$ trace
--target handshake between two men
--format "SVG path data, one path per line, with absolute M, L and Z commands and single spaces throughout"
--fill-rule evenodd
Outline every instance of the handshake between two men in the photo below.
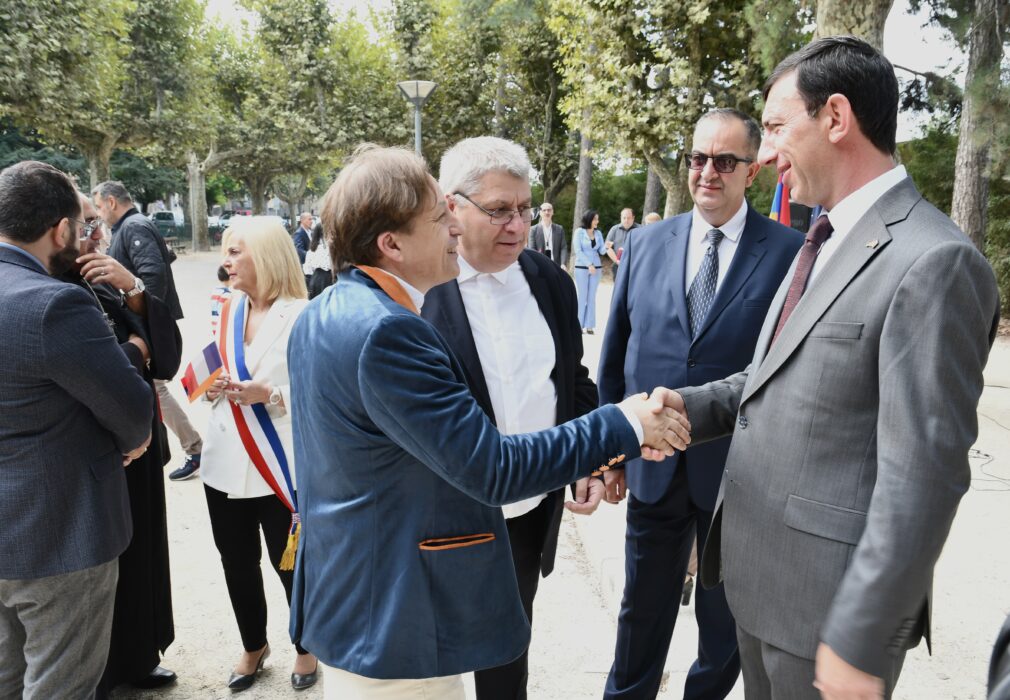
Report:
M 643 459 L 651 461 L 661 461 L 679 451 L 685 450 L 691 441 L 691 425 L 682 399 L 678 393 L 663 387 L 656 387 L 650 395 L 642 393 L 627 397 L 617 405 L 627 414 L 632 413 L 638 418 L 643 431 L 641 453 Z M 601 475 L 603 479 L 589 478 L 580 479 L 575 485 L 575 501 L 565 502 L 565 508 L 574 513 L 584 515 L 592 514 L 604 496 L 609 503 L 619 503 L 626 495 L 624 469 L 604 468 L 593 476 Z

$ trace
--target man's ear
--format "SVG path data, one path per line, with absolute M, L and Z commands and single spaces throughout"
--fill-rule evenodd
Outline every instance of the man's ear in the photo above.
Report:
M 446 200 L 448 211 L 455 213 L 458 207 L 458 205 L 455 196 L 451 194 L 444 195 Z
M 403 252 L 398 239 L 396 232 L 384 232 L 379 234 L 376 240 L 377 247 L 381 255 L 395 262 L 403 262 Z
M 748 164 L 748 168 L 747 177 L 746 181 L 745 188 L 749 188 L 752 184 L 754 180 L 759 172 L 761 168 L 760 162 L 755 161 L 755 162 Z
M 43 238 L 47 238 L 52 247 L 57 250 L 62 249 L 71 242 L 71 237 L 74 233 L 71 223 L 69 218 L 64 217 L 45 233 Z
M 852 109 L 851 104 L 846 96 L 836 92 L 828 98 L 819 115 L 826 123 L 828 141 L 837 144 L 852 133 L 852 129 L 859 130 Z

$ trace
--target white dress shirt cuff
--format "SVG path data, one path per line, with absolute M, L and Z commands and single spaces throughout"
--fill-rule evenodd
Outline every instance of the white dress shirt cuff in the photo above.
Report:
M 644 441 L 644 429 L 637 415 L 630 409 L 618 403 L 617 406 L 622 412 L 635 433 L 640 446 Z

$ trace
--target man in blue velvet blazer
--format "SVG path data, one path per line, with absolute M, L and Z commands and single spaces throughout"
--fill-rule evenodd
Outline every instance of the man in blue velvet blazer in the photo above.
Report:
M 429 288 L 456 278 L 458 224 L 422 160 L 408 151 L 370 147 L 358 152 L 325 196 L 323 220 L 339 275 L 337 283 L 311 302 L 295 324 L 289 346 L 289 364 L 300 369 L 292 375 L 291 393 L 302 531 L 291 608 L 291 636 L 321 660 L 328 690 L 336 697 L 415 697 L 418 692 L 449 700 L 463 697 L 461 673 L 508 663 L 523 652 L 529 641 L 529 626 L 521 604 L 500 505 L 551 491 L 651 445 L 670 453 L 687 435 L 672 413 L 659 413 L 641 396 L 602 408 L 545 432 L 502 436 L 469 392 L 465 370 L 441 335 L 417 313 Z
M 735 110 L 718 109 L 707 114 L 697 123 L 691 152 L 687 155 L 689 188 L 695 203 L 693 211 L 630 233 L 626 244 L 603 344 L 598 382 L 602 402 L 611 402 L 655 386 L 693 386 L 743 369 L 750 361 L 765 314 L 802 241 L 802 235 L 757 213 L 745 202 L 745 193 L 760 168 L 755 162 L 761 135 L 755 120 Z M 696 535 L 700 552 L 707 536 L 729 446 L 729 438 L 693 447 L 668 459 L 658 468 L 644 468 L 638 459 L 628 463 L 625 472 L 630 497 L 627 516 L 626 577 L 614 663 L 606 686 L 606 698 L 652 698 L 658 690 L 679 608 L 687 566 Z M 723 698 L 730 692 L 740 671 L 735 628 L 721 585 L 713 590 L 697 590 L 695 608 L 699 629 L 699 654 L 687 677 L 684 698 Z M 608 478 L 608 501 L 621 497 L 621 474 Z

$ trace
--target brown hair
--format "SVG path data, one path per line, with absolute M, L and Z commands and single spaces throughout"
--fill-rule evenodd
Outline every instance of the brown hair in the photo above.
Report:
M 434 194 L 431 176 L 423 159 L 412 152 L 401 148 L 385 148 L 370 144 L 363 144 L 355 150 L 351 160 L 343 169 L 324 197 L 321 212 L 321 220 L 335 270 L 341 270 L 354 264 L 375 265 L 380 257 L 376 240 L 383 232 L 408 232 L 413 218 L 431 204 Z

